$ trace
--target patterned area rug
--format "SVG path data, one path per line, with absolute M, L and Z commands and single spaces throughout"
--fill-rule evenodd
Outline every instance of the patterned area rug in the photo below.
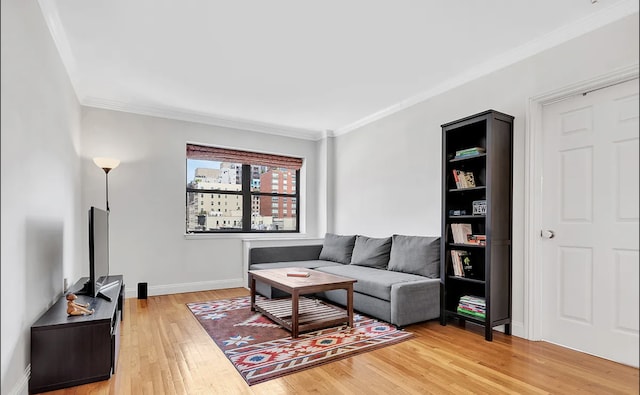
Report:
M 403 341 L 411 337 L 411 333 L 396 329 L 393 325 L 375 320 L 359 314 L 354 315 L 354 328 L 342 326 L 302 333 L 298 339 L 292 339 L 289 332 L 261 314 L 250 310 L 250 296 L 237 298 L 186 304 L 206 331 L 233 364 L 248 384 L 251 385 L 309 368 Z

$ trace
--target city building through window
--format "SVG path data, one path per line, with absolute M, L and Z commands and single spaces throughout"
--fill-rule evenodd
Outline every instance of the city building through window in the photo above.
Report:
M 297 208 L 299 203 L 299 177 L 302 159 L 290 157 L 191 144 L 186 145 L 186 233 L 281 232 L 299 232 L 299 217 Z M 211 210 L 207 212 L 202 206 L 220 206 L 223 200 L 228 208 L 224 212 Z

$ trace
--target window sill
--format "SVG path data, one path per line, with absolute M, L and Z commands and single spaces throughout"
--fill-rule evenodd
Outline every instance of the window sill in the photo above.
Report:
M 285 233 L 281 234 L 275 233 L 254 233 L 256 234 L 248 233 L 202 233 L 198 234 L 184 234 L 185 240 L 196 240 L 219 239 L 254 240 L 289 240 L 312 239 L 316 238 L 303 233 Z

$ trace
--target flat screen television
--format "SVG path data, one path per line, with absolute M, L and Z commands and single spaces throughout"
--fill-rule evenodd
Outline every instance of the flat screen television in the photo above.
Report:
M 89 278 L 82 289 L 75 293 L 86 295 L 93 297 L 101 297 L 109 301 L 112 299 L 100 292 L 102 290 L 116 283 L 108 283 L 109 269 L 109 233 L 108 212 L 92 206 L 89 210 L 88 214 L 89 224 L 89 232 L 88 236 L 89 242 Z

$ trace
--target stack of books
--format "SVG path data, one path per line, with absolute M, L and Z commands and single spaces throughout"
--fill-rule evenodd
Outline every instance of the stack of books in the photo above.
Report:
M 481 154 L 486 152 L 485 148 L 481 147 L 470 147 L 472 148 L 468 148 L 461 150 L 457 150 L 455 156 L 455 158 L 459 158 L 477 155 Z
M 483 246 L 486 245 L 486 235 L 482 234 L 467 234 L 467 239 L 466 243 L 469 244 L 479 245 Z
M 477 318 L 482 319 L 486 319 L 486 303 L 485 298 L 475 296 L 467 295 L 463 295 L 460 299 L 457 309 L 457 313 L 468 315 Z

